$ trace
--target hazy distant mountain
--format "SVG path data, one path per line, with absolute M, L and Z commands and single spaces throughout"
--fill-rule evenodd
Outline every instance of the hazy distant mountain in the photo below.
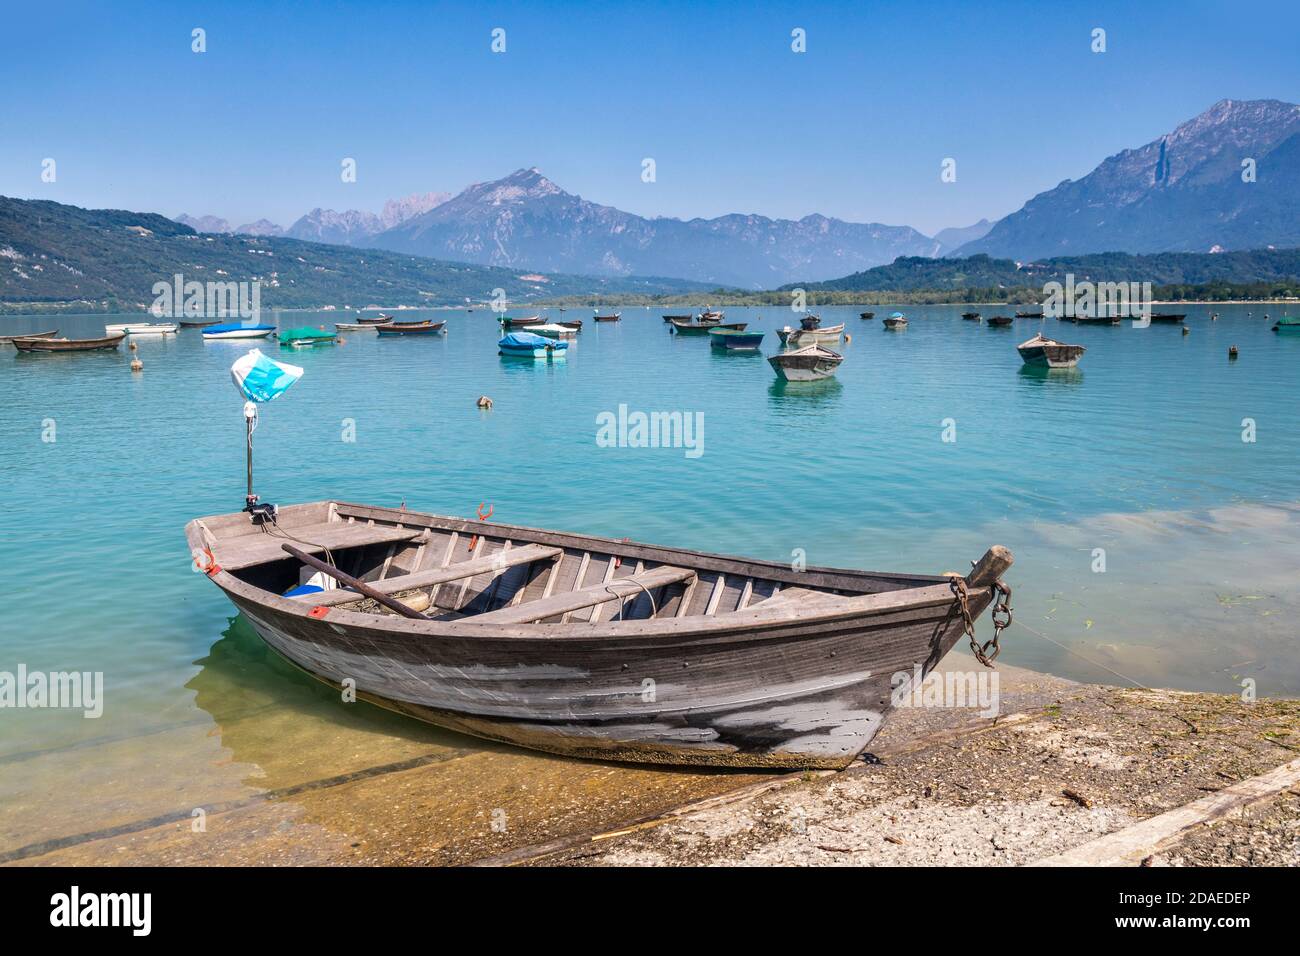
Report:
M 624 292 L 651 294 L 703 291 L 701 286 L 676 279 L 522 274 L 518 271 L 282 238 L 212 233 L 202 236 L 189 226 L 155 214 L 115 210 L 90 210 L 49 201 L 0 198 L 0 312 L 50 308 L 86 311 L 144 310 L 153 300 L 153 284 L 182 273 L 187 279 L 260 282 L 263 308 L 384 305 L 424 306 L 488 301 L 499 288 L 515 303 L 542 296 L 607 296 Z
M 827 278 L 890 261 L 901 255 L 934 255 L 939 245 L 910 227 L 851 223 L 814 214 L 796 221 L 737 214 L 707 220 L 649 219 L 588 201 L 566 192 L 535 169 L 522 169 L 498 181 L 472 185 L 458 195 L 372 238 L 370 244 L 386 249 L 501 266 L 607 275 L 649 274 L 678 276 L 697 281 L 766 289 L 799 278 Z
M 234 232 L 229 222 L 223 218 L 207 215 L 196 217 L 183 213 L 174 218 L 174 221 L 190 227 L 197 232 L 218 234 Z
M 379 214 L 358 210 L 337 211 L 318 208 L 312 210 L 290 226 L 285 235 L 306 240 L 346 245 L 370 245 L 367 240 L 383 231 L 430 210 L 446 200 L 450 194 L 430 192 L 387 201 Z
M 280 236 L 284 234 L 284 228 L 263 218 L 251 223 L 239 226 L 235 231 L 240 234 L 260 236 Z
M 1105 251 L 1154 252 L 1300 246 L 1300 106 L 1275 100 L 1222 101 L 1148 145 L 1111 156 L 1080 181 L 1066 181 L 1030 200 L 1022 209 L 998 221 L 985 237 L 964 244 L 955 254 L 985 253 L 1022 259 Z M 1243 182 L 1243 161 L 1254 160 L 1256 182 Z
M 391 228 L 405 221 L 430 210 L 451 198 L 451 193 L 429 192 L 425 193 L 415 193 L 400 199 L 387 201 L 379 215 L 379 219 L 384 229 Z
M 992 229 L 993 225 L 988 219 L 983 218 L 968 227 L 952 227 L 941 230 L 935 234 L 933 238 L 939 247 L 939 254 L 943 255 L 955 250 L 964 244 L 983 237 Z

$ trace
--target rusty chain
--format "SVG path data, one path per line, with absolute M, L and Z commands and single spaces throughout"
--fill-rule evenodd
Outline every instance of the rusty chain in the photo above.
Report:
M 1000 580 L 994 582 L 992 589 L 994 593 L 991 609 L 991 616 L 994 628 L 994 635 L 992 639 L 981 644 L 975 636 L 975 623 L 970 613 L 968 601 L 969 594 L 965 579 L 957 575 L 950 575 L 949 582 L 962 614 L 964 630 L 969 639 L 971 652 L 982 665 L 992 668 L 1000 650 L 1000 635 L 1012 622 L 1012 609 L 1009 604 L 1012 589 Z

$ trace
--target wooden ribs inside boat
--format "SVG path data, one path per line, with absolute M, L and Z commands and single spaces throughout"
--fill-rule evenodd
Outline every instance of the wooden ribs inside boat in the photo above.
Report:
M 185 529 L 192 554 L 268 645 L 305 671 L 336 687 L 352 680 L 360 698 L 445 727 L 485 738 L 572 756 L 651 763 L 773 767 L 843 767 L 864 750 L 892 707 L 897 680 L 928 672 L 965 633 L 953 583 L 944 576 L 812 568 L 607 538 L 334 501 L 282 507 L 275 522 L 257 522 L 244 512 L 194 519 Z M 994 546 L 965 579 L 968 610 L 975 616 L 990 605 L 995 581 L 1011 563 L 1010 552 Z

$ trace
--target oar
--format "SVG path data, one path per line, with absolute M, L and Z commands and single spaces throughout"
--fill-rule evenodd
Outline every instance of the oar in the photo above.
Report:
M 288 544 L 282 544 L 283 550 L 308 565 L 334 578 L 344 585 L 371 599 L 405 617 L 422 620 L 431 620 L 427 616 L 410 608 L 393 598 L 373 588 L 361 581 L 343 572 L 337 568 L 306 553 Z

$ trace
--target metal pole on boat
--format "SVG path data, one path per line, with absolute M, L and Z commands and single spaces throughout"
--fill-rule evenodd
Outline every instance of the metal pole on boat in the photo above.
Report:
M 248 509 L 258 500 L 253 491 L 253 433 L 256 427 L 258 414 L 256 403 L 252 401 L 247 401 L 244 407 L 244 414 L 246 421 L 246 501 Z

